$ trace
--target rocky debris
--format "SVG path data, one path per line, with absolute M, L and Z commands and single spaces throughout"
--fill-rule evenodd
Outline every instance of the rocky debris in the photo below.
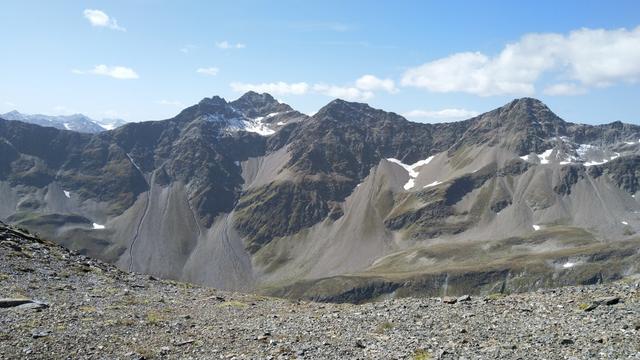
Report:
M 597 308 L 601 305 L 614 305 L 619 303 L 621 299 L 619 297 L 615 296 L 609 296 L 605 297 L 599 298 L 595 300 L 590 304 L 583 309 L 587 312 L 595 310 Z
M 19 306 L 25 304 L 31 303 L 34 301 L 30 299 L 21 299 L 3 298 L 1 299 L 0 300 L 0 308 L 7 308 Z
M 469 295 L 465 295 L 461 296 L 457 298 L 457 302 L 466 302 L 471 301 L 471 296 Z
M 631 359 L 639 357 L 640 315 L 640 286 L 637 280 L 631 279 L 612 284 L 562 288 L 517 294 L 482 297 L 451 298 L 458 305 L 451 305 L 438 298 L 411 298 L 391 299 L 359 305 L 306 302 L 227 292 L 166 280 L 150 280 L 147 275 L 125 273 L 112 266 L 82 256 L 55 245 L 0 230 L 0 242 L 8 238 L 22 248 L 30 248 L 34 242 L 40 245 L 27 257 L 9 247 L 0 246 L 0 284 L 4 299 L 39 299 L 51 305 L 36 311 L 15 311 L 23 305 L 0 308 L 0 359 L 351 359 L 585 359 L 590 358 Z M 581 304 L 599 302 L 600 310 L 589 312 L 581 311 Z M 28 265 L 33 272 L 19 271 Z M 614 306 L 604 305 L 615 302 L 612 297 L 619 298 Z
M 608 296 L 610 297 L 599 298 L 601 299 L 596 299 L 595 302 L 602 305 L 614 305 L 619 303 L 620 302 L 620 298 L 616 296 Z

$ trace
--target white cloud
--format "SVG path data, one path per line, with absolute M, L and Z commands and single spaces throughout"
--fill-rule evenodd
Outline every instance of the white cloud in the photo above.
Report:
M 350 101 L 362 101 L 367 100 L 373 97 L 374 93 L 370 91 L 363 90 L 357 87 L 345 86 L 341 86 L 322 84 L 316 84 L 312 87 L 314 91 L 323 95 L 335 98 L 339 98 Z
M 116 110 L 113 109 L 103 110 L 102 114 L 108 118 L 123 118 L 128 116 L 128 114 L 126 113 L 122 113 Z
M 339 98 L 350 101 L 362 101 L 370 99 L 374 97 L 376 91 L 385 91 L 389 93 L 394 93 L 398 91 L 393 80 L 389 79 L 381 79 L 371 75 L 364 75 L 351 84 L 343 85 L 338 85 L 323 83 L 310 84 L 305 82 L 292 83 L 280 82 L 255 84 L 235 82 L 230 84 L 231 88 L 237 92 L 244 92 L 248 91 L 265 92 L 277 95 L 302 95 L 311 93 L 324 95 L 330 97 Z
M 55 105 L 52 110 L 53 114 L 58 115 L 70 115 L 76 113 L 78 113 L 77 112 L 65 106 L 61 105 Z
M 559 96 L 568 96 L 585 94 L 587 91 L 587 89 L 573 83 L 556 83 L 558 84 L 553 84 L 549 86 L 544 89 L 544 93 L 548 95 Z
M 196 71 L 197 73 L 209 76 L 215 76 L 218 74 L 219 70 L 219 68 L 215 67 L 209 67 L 205 68 L 198 68 Z
M 179 49 L 179 51 L 185 54 L 189 54 L 192 50 L 196 49 L 196 46 L 191 44 L 188 44 L 183 47 Z
M 233 91 L 240 92 L 254 91 L 261 93 L 265 92 L 274 95 L 302 95 L 307 93 L 310 87 L 307 83 L 303 82 L 293 83 L 287 83 L 281 81 L 282 82 L 252 84 L 236 82 L 230 84 Z
M 413 119 L 430 119 L 440 121 L 446 121 L 461 120 L 471 118 L 475 116 L 479 115 L 479 112 L 471 110 L 464 109 L 450 108 L 451 109 L 433 110 L 414 110 L 404 113 L 403 116 Z
M 139 75 L 132 69 L 127 67 L 119 66 L 109 66 L 101 64 L 102 65 L 97 65 L 92 69 L 87 71 L 75 69 L 71 71 L 76 74 L 92 74 L 97 75 L 108 76 L 117 79 L 138 79 Z
M 157 104 L 170 106 L 181 107 L 183 106 L 183 103 L 179 101 L 175 100 L 167 100 L 163 99 L 156 102 Z
M 292 23 L 291 27 L 298 30 L 307 31 L 324 31 L 345 32 L 351 30 L 352 26 L 343 23 L 335 22 L 317 22 L 307 21 L 305 22 L 300 22 Z
M 389 79 L 380 79 L 375 76 L 371 75 L 364 75 L 356 80 L 355 84 L 357 88 L 362 90 L 369 91 L 383 90 L 390 93 L 394 93 L 398 91 L 393 80 Z
M 117 20 L 114 18 L 109 17 L 106 13 L 100 10 L 92 9 L 85 9 L 83 13 L 85 18 L 90 22 L 92 26 L 99 27 L 106 27 L 115 30 L 122 31 L 126 31 L 126 29 L 118 25 Z
M 407 70 L 402 77 L 401 85 L 423 88 L 435 92 L 464 92 L 484 96 L 506 94 L 529 95 L 535 93 L 535 85 L 547 73 L 570 79 L 577 82 L 584 87 L 593 86 L 606 86 L 621 82 L 640 82 L 640 26 L 632 30 L 622 29 L 613 30 L 593 29 L 582 29 L 573 31 L 566 35 L 551 33 L 525 35 L 515 43 L 507 44 L 499 54 L 492 57 L 479 52 L 461 52 Z
M 225 40 L 226 41 L 217 42 L 216 45 L 218 48 L 223 49 L 242 49 L 246 47 L 246 45 L 242 43 L 236 43 L 234 44 L 229 42 Z

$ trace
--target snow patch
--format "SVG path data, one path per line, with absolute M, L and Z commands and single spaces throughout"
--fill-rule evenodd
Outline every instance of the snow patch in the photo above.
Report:
M 441 184 L 443 183 L 439 181 L 435 181 L 431 183 L 424 186 L 424 188 L 436 186 L 440 184 Z
M 584 165 L 585 166 L 587 167 L 597 165 L 601 165 L 606 163 L 619 157 L 621 155 L 618 153 L 614 153 L 617 154 L 613 156 L 608 159 L 604 159 L 601 161 L 593 161 L 585 162 Z
M 65 129 L 68 130 L 72 130 L 72 129 L 69 123 L 63 123 Z
M 140 174 L 144 175 L 144 174 L 139 166 L 138 166 L 129 153 L 126 153 L 126 155 L 132 164 L 140 173 Z
M 624 225 L 628 225 L 628 222 L 626 221 L 622 221 L 620 222 Z
M 549 139 L 562 142 L 563 146 L 546 150 L 540 154 L 531 154 L 519 157 L 524 160 L 531 162 L 538 162 L 541 164 L 548 164 L 556 160 L 560 165 L 581 164 L 587 166 L 601 165 L 617 158 L 620 157 L 620 153 L 612 152 L 590 144 L 578 144 L 571 142 L 566 136 Z
M 280 121 L 275 125 L 282 126 L 286 125 L 286 122 Z
M 541 226 L 539 225 L 532 225 L 532 226 L 535 232 L 536 231 L 537 231 L 541 229 Z
M 429 163 L 435 156 L 430 156 L 429 158 L 419 161 L 411 165 L 405 164 L 399 160 L 394 158 L 387 158 L 386 160 L 394 163 L 399 165 L 405 169 L 408 173 L 410 177 L 409 181 L 404 185 L 404 190 L 409 190 L 415 186 L 415 179 L 418 177 L 419 173 L 416 169 Z
M 63 192 L 65 196 L 65 197 L 70 198 L 70 192 L 66 190 L 63 190 Z
M 574 264 L 576 263 L 571 262 L 567 262 L 561 266 L 563 266 L 563 268 L 570 268 L 576 265 Z
M 234 163 L 236 166 L 240 166 L 240 162 L 238 161 L 234 161 Z
M 105 229 L 105 226 L 100 224 L 95 223 L 91 224 L 93 225 L 93 229 L 96 230 Z

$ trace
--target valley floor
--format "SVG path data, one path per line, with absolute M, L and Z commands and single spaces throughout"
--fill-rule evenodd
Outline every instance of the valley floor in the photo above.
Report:
M 122 272 L 114 267 L 70 252 L 52 243 L 35 238 L 16 229 L 2 226 L 0 230 L 0 308 L 0 359 L 148 359 L 155 358 L 178 359 L 348 359 L 592 359 L 640 359 L 640 279 L 636 278 L 612 284 L 582 287 L 568 287 L 525 294 L 495 295 L 465 299 L 407 298 L 357 305 L 302 302 L 226 292 Z

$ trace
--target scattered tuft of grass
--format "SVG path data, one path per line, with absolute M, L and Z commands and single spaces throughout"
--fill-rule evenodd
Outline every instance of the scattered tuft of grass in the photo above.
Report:
M 578 306 L 578 307 L 580 310 L 584 310 L 589 307 L 589 304 L 585 303 L 580 303 Z
M 95 307 L 91 306 L 82 306 L 78 308 L 79 310 L 80 311 L 86 313 L 93 313 L 97 311 L 97 309 Z
M 385 332 L 394 328 L 394 324 L 390 322 L 386 321 L 377 326 L 375 332 L 379 334 L 385 333 Z
M 412 357 L 413 360 L 428 360 L 432 359 L 432 357 L 430 353 L 426 350 L 422 349 L 416 349 Z
M 226 308 L 245 308 L 249 306 L 245 303 L 239 301 L 231 300 L 233 301 L 228 301 L 218 304 L 217 307 Z
M 502 293 L 493 293 L 486 296 L 486 299 L 491 300 L 498 300 L 504 298 L 506 295 Z
M 162 315 L 159 313 L 154 311 L 150 311 L 152 312 L 147 313 L 146 320 L 147 324 L 153 325 L 157 325 L 161 323 L 164 319 Z

